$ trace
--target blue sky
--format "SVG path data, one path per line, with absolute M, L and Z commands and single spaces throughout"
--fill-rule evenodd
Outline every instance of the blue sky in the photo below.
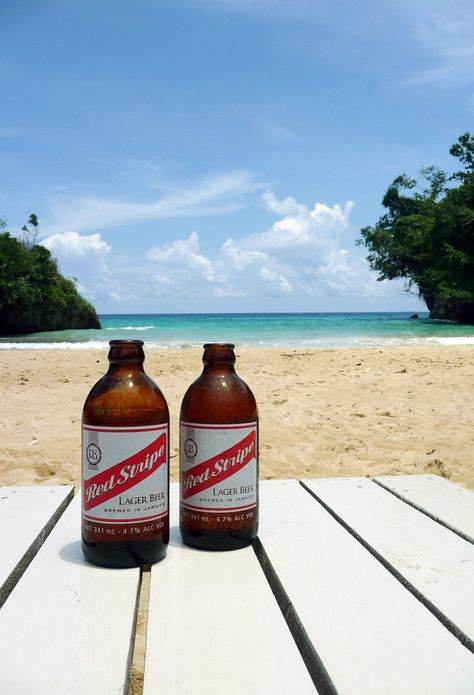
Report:
M 451 171 L 456 167 L 448 149 L 464 131 L 473 131 L 474 93 L 474 5 L 471 0 L 350 0 L 20 0 L 0 3 L 0 213 L 15 234 L 34 211 L 40 219 L 39 241 L 52 250 L 64 275 L 77 278 L 79 289 L 102 313 L 208 311 L 362 311 L 424 309 L 417 296 L 404 293 L 401 283 L 376 281 L 365 260 L 365 249 L 354 246 L 361 227 L 375 223 L 382 213 L 381 200 L 389 183 L 402 172 L 415 177 L 422 166 L 434 164 Z

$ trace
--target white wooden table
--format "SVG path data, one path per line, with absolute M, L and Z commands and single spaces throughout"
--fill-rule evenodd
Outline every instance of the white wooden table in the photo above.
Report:
M 143 695 L 222 695 L 337 693 L 341 695 L 453 695 L 474 693 L 474 494 L 437 476 L 393 477 L 261 482 L 260 534 L 255 546 L 226 553 L 207 553 L 182 546 L 177 525 L 177 485 L 172 485 L 172 534 L 167 558 L 151 568 Z M 79 500 L 70 487 L 0 488 L 0 695 L 48 695 L 52 693 L 88 695 L 127 694 L 141 580 L 141 571 L 101 569 L 84 563 L 79 544 Z

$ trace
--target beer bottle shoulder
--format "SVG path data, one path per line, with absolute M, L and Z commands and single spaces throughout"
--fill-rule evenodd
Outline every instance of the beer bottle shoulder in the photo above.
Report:
M 156 383 L 144 371 L 135 371 L 125 367 L 106 374 L 95 384 L 87 396 L 83 411 L 83 422 L 89 424 L 129 425 L 148 424 L 156 424 L 169 420 L 169 411 L 165 398 Z
M 221 368 L 206 369 L 190 386 L 184 396 L 181 408 L 181 418 L 195 422 L 208 423 L 218 423 L 223 424 L 241 422 L 250 422 L 258 419 L 258 411 L 254 395 L 248 385 L 232 370 Z

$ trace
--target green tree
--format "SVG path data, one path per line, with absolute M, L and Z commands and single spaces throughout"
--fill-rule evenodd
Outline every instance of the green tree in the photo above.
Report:
M 420 170 L 426 185 L 421 188 L 417 181 L 404 175 L 397 177 L 388 188 L 382 202 L 387 211 L 374 226 L 361 229 L 362 238 L 356 243 L 365 245 L 369 249 L 368 260 L 371 268 L 378 272 L 378 280 L 401 278 L 405 280 L 407 290 L 416 289 L 426 302 L 432 318 L 453 320 L 462 323 L 474 323 L 474 137 L 467 132 L 450 148 L 450 153 L 461 161 L 465 168 L 449 177 L 446 173 L 433 166 Z M 452 180 L 460 181 L 458 187 L 453 187 Z
M 18 240 L 5 231 L 7 225 L 5 219 L 0 219 L 0 334 L 10 334 L 73 328 L 100 328 L 100 324 L 94 308 L 80 296 L 73 281 L 65 278 L 60 273 L 55 260 L 48 249 L 35 243 L 38 226 L 37 215 L 31 215 L 28 222 L 29 227 L 24 227 L 25 235 Z
M 39 230 L 39 223 L 36 214 L 32 213 L 29 218 L 27 224 L 23 225 L 21 229 L 22 233 L 21 240 L 25 245 L 30 247 L 35 245 L 37 237 Z

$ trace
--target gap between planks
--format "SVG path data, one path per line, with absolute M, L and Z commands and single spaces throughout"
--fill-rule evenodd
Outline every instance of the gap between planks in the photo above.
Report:
M 439 517 L 436 514 L 432 513 L 401 494 L 380 481 L 375 479 L 371 479 L 372 482 L 376 484 L 402 501 L 433 520 L 437 523 L 443 526 L 469 543 L 474 544 L 473 539 L 461 531 Z
M 319 695 L 337 695 L 337 691 L 309 637 L 296 610 L 284 588 L 258 536 L 252 546 L 270 587 L 302 658 Z
M 441 611 L 410 582 L 374 548 L 325 502 L 311 489 L 300 480 L 299 484 L 357 541 L 395 577 L 402 585 L 406 589 L 433 614 L 444 627 L 465 647 L 474 654 L 474 641 L 467 635 Z M 402 497 L 402 502 L 407 502 Z
M 127 695 L 143 695 L 144 681 L 145 656 L 146 652 L 147 632 L 149 609 L 150 586 L 151 574 L 151 565 L 147 564 L 140 569 L 140 578 L 139 587 L 137 595 L 137 602 L 131 647 L 129 675 L 128 687 L 124 688 Z
M 49 535 L 74 497 L 75 491 L 73 486 L 69 493 L 63 500 L 31 544 L 19 562 L 9 575 L 0 589 L 0 608 L 1 608 L 27 569 Z
M 310 676 L 316 687 L 319 695 L 337 695 L 337 691 L 319 656 L 314 648 L 296 611 L 281 583 L 258 537 L 252 545 L 254 551 L 264 574 L 300 653 Z M 145 565 L 141 568 L 139 588 L 137 594 L 136 616 L 130 653 L 129 679 L 125 689 L 126 695 L 143 695 L 149 609 L 151 573 L 151 565 Z

